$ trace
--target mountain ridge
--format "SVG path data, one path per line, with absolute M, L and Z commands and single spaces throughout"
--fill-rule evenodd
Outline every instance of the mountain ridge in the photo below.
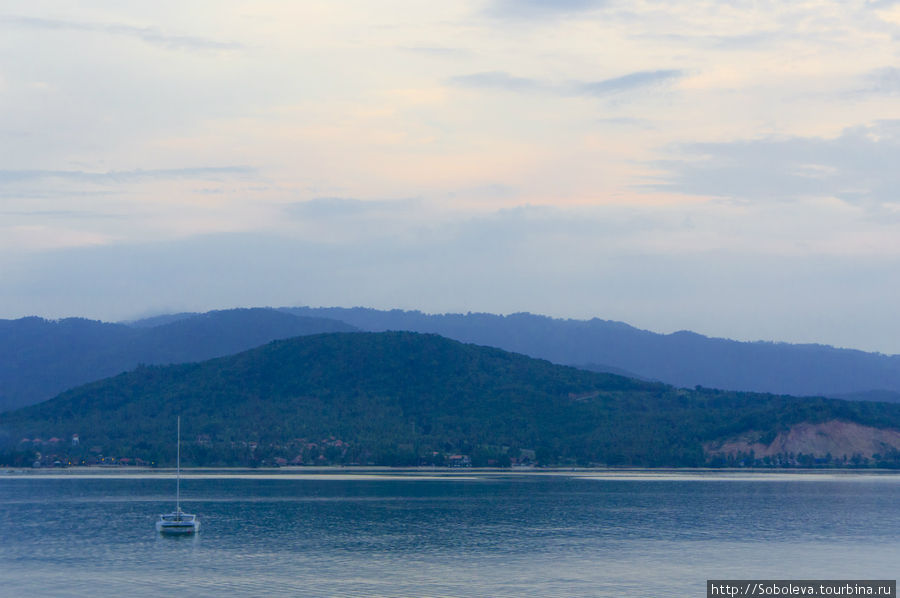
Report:
M 746 446 L 769 442 L 798 425 L 841 421 L 856 424 L 855 434 L 877 435 L 879 430 L 900 431 L 900 405 L 706 390 L 690 390 L 564 366 L 495 348 L 461 343 L 438 335 L 404 332 L 319 334 L 280 340 L 234 355 L 191 364 L 147 366 L 65 392 L 49 401 L 0 415 L 0 434 L 7 449 L 19 453 L 54 450 L 45 441 L 78 434 L 82 443 L 65 458 L 99 456 L 168 463 L 172 458 L 170 429 L 176 415 L 183 417 L 185 462 L 197 465 L 261 465 L 281 460 L 301 463 L 399 465 L 446 464 L 451 455 L 464 455 L 476 464 L 508 464 L 523 457 L 542 465 L 699 466 L 753 461 L 738 449 L 718 453 L 704 448 L 752 433 Z M 887 466 L 900 465 L 900 453 L 887 447 L 876 457 Z M 798 465 L 798 455 L 784 455 L 780 464 Z M 860 464 L 870 463 L 875 454 L 860 456 Z
M 614 369 L 681 387 L 704 387 L 801 396 L 827 396 L 854 399 L 864 397 L 866 393 L 882 393 L 882 399 L 900 399 L 900 355 L 887 355 L 815 344 L 794 344 L 770 341 L 738 341 L 708 337 L 689 331 L 662 334 L 639 329 L 626 323 L 595 318 L 588 320 L 558 319 L 526 313 L 503 315 L 479 313 L 455 314 L 427 314 L 418 311 L 376 310 L 369 308 L 326 308 L 295 307 L 280 309 L 299 315 L 332 317 L 367 331 L 405 330 L 440 334 L 456 340 L 497 347 L 562 364 L 583 367 L 599 364 L 606 371 Z
M 36 317 L 0 321 L 0 411 L 49 399 L 64 389 L 133 368 L 138 364 L 192 362 L 249 349 L 275 339 L 316 332 L 405 330 L 438 334 L 464 342 L 490 346 L 593 371 L 614 373 L 643 380 L 656 380 L 684 388 L 701 387 L 805 396 L 819 395 L 842 399 L 900 402 L 900 357 L 812 344 L 797 345 L 765 341 L 748 342 L 709 338 L 687 330 L 663 335 L 615 321 L 558 319 L 525 313 L 499 315 L 480 313 L 456 314 L 426 314 L 418 311 L 298 307 L 290 308 L 256 308 L 162 315 L 119 324 L 73 318 L 51 322 Z
M 31 317 L 14 320 L 0 320 L 0 412 L 46 400 L 69 388 L 131 369 L 141 363 L 158 364 L 198 361 L 229 354 L 255 347 L 275 339 L 322 332 L 355 331 L 355 327 L 334 320 L 296 316 L 270 309 L 253 309 L 216 311 L 193 315 L 151 327 L 137 327 L 78 318 L 70 318 L 54 321 Z

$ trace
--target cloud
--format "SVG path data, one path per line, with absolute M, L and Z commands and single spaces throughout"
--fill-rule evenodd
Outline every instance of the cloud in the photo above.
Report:
M 116 191 L 110 189 L 106 190 L 101 190 L 94 188 L 87 190 L 53 188 L 47 186 L 37 187 L 30 187 L 26 189 L 16 185 L 11 185 L 4 187 L 2 180 L 0 178 L 0 198 L 7 199 L 52 199 L 65 198 L 69 199 L 78 198 L 87 198 L 94 199 L 106 196 L 114 196 L 118 194 Z
M 599 124 L 622 127 L 634 127 L 648 129 L 653 127 L 653 123 L 647 119 L 628 117 L 606 117 L 594 120 Z
M 453 77 L 449 81 L 452 85 L 460 87 L 488 89 L 498 89 L 516 92 L 522 92 L 543 91 L 552 89 L 552 86 L 533 79 L 514 76 L 502 71 L 489 71 Z
M 403 210 L 410 208 L 416 202 L 410 199 L 390 200 L 363 200 L 352 198 L 330 197 L 322 197 L 309 200 L 291 203 L 284 207 L 288 215 L 302 218 L 319 219 L 363 215 L 379 212 Z
M 654 71 L 640 71 L 613 78 L 597 81 L 577 84 L 576 88 L 581 95 L 602 96 L 631 91 L 638 89 L 665 85 L 674 81 L 683 76 L 682 72 L 678 70 L 656 70 Z
M 900 202 L 900 171 L 895 167 L 900 161 L 900 121 L 894 120 L 845 129 L 837 138 L 794 137 L 783 139 L 742 140 L 729 142 L 684 144 L 670 148 L 689 158 L 657 162 L 656 166 L 667 172 L 662 177 L 665 182 L 651 186 L 655 189 L 689 194 L 723 197 L 744 200 L 786 201 L 812 197 L 835 197 L 851 203 L 867 204 Z
M 0 214 L 7 216 L 18 216 L 44 218 L 63 219 L 118 219 L 125 220 L 128 216 L 121 214 L 116 214 L 103 212 L 93 211 L 55 210 L 2 210 Z
M 727 35 L 713 34 L 702 35 L 698 34 L 687 35 L 681 34 L 670 34 L 647 36 L 639 36 L 649 39 L 653 39 L 667 43 L 703 47 L 711 49 L 731 51 L 735 50 L 740 51 L 761 48 L 771 48 L 777 44 L 791 41 L 794 37 L 789 33 L 777 30 L 771 31 L 756 31 L 751 33 Z
M 175 169 L 162 169 L 95 172 L 69 170 L 0 170 L 0 185 L 4 184 L 53 180 L 61 180 L 105 184 L 126 183 L 144 180 L 175 180 L 192 179 L 217 180 L 227 177 L 245 177 L 255 174 L 255 169 L 247 166 L 228 166 L 224 167 L 202 167 Z
M 165 33 L 154 27 L 141 27 L 117 23 L 94 23 L 11 15 L 9 16 L 0 16 L 0 24 L 20 28 L 65 31 L 75 31 L 110 34 L 136 38 L 149 44 L 172 49 L 207 50 L 236 50 L 242 48 L 241 44 L 233 42 L 224 42 L 195 36 L 173 35 Z
M 603 0 L 491 0 L 486 7 L 486 13 L 491 17 L 506 19 L 541 19 L 549 17 L 563 16 L 595 10 L 601 8 L 607 3 Z
M 545 92 L 563 96 L 581 96 L 606 97 L 638 90 L 664 86 L 682 77 L 684 72 L 678 70 L 656 70 L 652 71 L 638 71 L 617 77 L 596 81 L 577 81 L 562 85 L 558 85 L 540 80 L 515 76 L 503 71 L 490 71 L 452 77 L 449 81 L 452 86 L 477 89 L 491 89 L 522 93 Z
M 516 197 L 522 190 L 515 186 L 498 182 L 488 182 L 486 183 L 469 185 L 449 190 L 446 193 L 446 197 L 468 199 L 474 198 L 478 199 L 491 198 L 509 198 Z
M 900 0 L 866 0 L 865 4 L 866 8 L 877 10 L 891 7 L 897 4 Z
M 599 316 L 657 330 L 692 329 L 719 336 L 824 342 L 897 352 L 900 322 L 893 314 L 900 281 L 885 274 L 896 271 L 900 263 L 896 255 L 875 255 L 861 262 L 844 256 L 790 255 L 774 259 L 768 254 L 715 248 L 684 252 L 670 246 L 653 249 L 635 241 L 635 235 L 647 242 L 679 232 L 680 213 L 623 209 L 568 212 L 539 206 L 499 211 L 465 221 L 439 223 L 436 234 L 421 234 L 413 244 L 407 235 L 357 236 L 345 243 L 330 243 L 294 233 L 217 234 L 163 242 L 86 247 L 24 255 L 1 254 L 0 301 L 6 317 L 34 314 L 57 318 L 68 314 L 121 320 L 160 305 L 172 305 L 174 312 L 257 305 L 364 305 L 383 308 L 416 308 L 433 312 L 470 310 L 506 313 L 524 311 L 575 317 Z M 705 229 L 718 230 L 715 220 L 699 220 L 697 229 L 681 231 L 693 240 Z M 761 219 L 743 234 L 752 238 L 772 224 Z M 345 228 L 339 221 L 330 230 Z M 698 205 L 698 217 L 707 209 Z
M 403 46 L 396 49 L 411 53 L 431 56 L 448 57 L 455 57 L 466 56 L 470 54 L 470 51 L 460 48 L 432 46 Z
M 864 85 L 858 92 L 864 94 L 889 95 L 896 95 L 900 94 L 900 69 L 893 67 L 885 67 L 871 71 L 863 77 Z

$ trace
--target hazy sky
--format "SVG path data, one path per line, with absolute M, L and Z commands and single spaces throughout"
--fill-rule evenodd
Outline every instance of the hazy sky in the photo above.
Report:
M 27 1 L 2 3 L 0 24 L 0 317 L 77 315 L 113 321 L 161 312 L 264 305 L 363 306 L 444 311 L 534 312 L 563 317 L 616 319 L 663 333 L 683 329 L 730 338 L 817 342 L 900 354 L 900 3 L 887 1 L 709 2 L 551 0 L 99 1 Z

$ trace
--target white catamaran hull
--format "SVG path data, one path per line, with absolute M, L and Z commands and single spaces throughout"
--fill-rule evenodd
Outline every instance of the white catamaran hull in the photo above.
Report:
M 200 522 L 197 520 L 189 522 L 175 522 L 157 521 L 156 525 L 156 529 L 159 533 L 170 534 L 189 534 L 199 532 L 200 526 Z

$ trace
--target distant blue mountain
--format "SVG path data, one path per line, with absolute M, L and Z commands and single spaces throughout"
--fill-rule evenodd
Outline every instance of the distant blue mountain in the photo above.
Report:
M 162 315 L 133 322 L 114 324 L 75 318 L 50 321 L 35 317 L 0 321 L 0 412 L 44 401 L 69 388 L 131 369 L 138 365 L 194 362 L 236 353 L 279 339 L 319 333 L 361 331 L 378 332 L 392 330 L 438 334 L 458 341 L 499 348 L 565 365 L 690 388 L 697 386 L 722 389 L 797 395 L 818 395 L 854 400 L 900 401 L 900 357 L 822 346 L 764 342 L 742 342 L 712 338 L 685 331 L 667 335 L 641 330 L 620 322 L 601 320 L 565 320 L 524 313 L 505 316 L 481 313 L 431 315 L 416 311 L 295 307 L 277 309 L 262 308 Z
M 624 323 L 599 319 L 585 320 L 557 319 L 526 313 L 505 316 L 482 313 L 429 315 L 418 311 L 383 311 L 365 308 L 323 308 L 296 307 L 281 309 L 288 313 L 309 317 L 326 317 L 343 321 L 365 331 L 401 330 L 439 334 L 459 341 L 495 347 L 558 363 L 664 382 L 682 387 L 705 387 L 781 394 L 830 396 L 850 399 L 900 401 L 900 357 L 820 345 L 765 342 L 741 342 L 704 336 L 688 331 L 660 334 L 638 329 Z
M 279 339 L 319 333 L 356 331 L 353 326 L 338 321 L 314 317 L 299 317 L 281 311 L 260 308 L 217 311 L 201 314 L 182 314 L 145 320 L 128 325 L 107 323 L 78 318 L 51 321 L 35 317 L 0 321 L 0 412 L 47 400 L 71 387 L 130 370 L 140 364 L 165 364 L 200 361 L 236 353 Z

